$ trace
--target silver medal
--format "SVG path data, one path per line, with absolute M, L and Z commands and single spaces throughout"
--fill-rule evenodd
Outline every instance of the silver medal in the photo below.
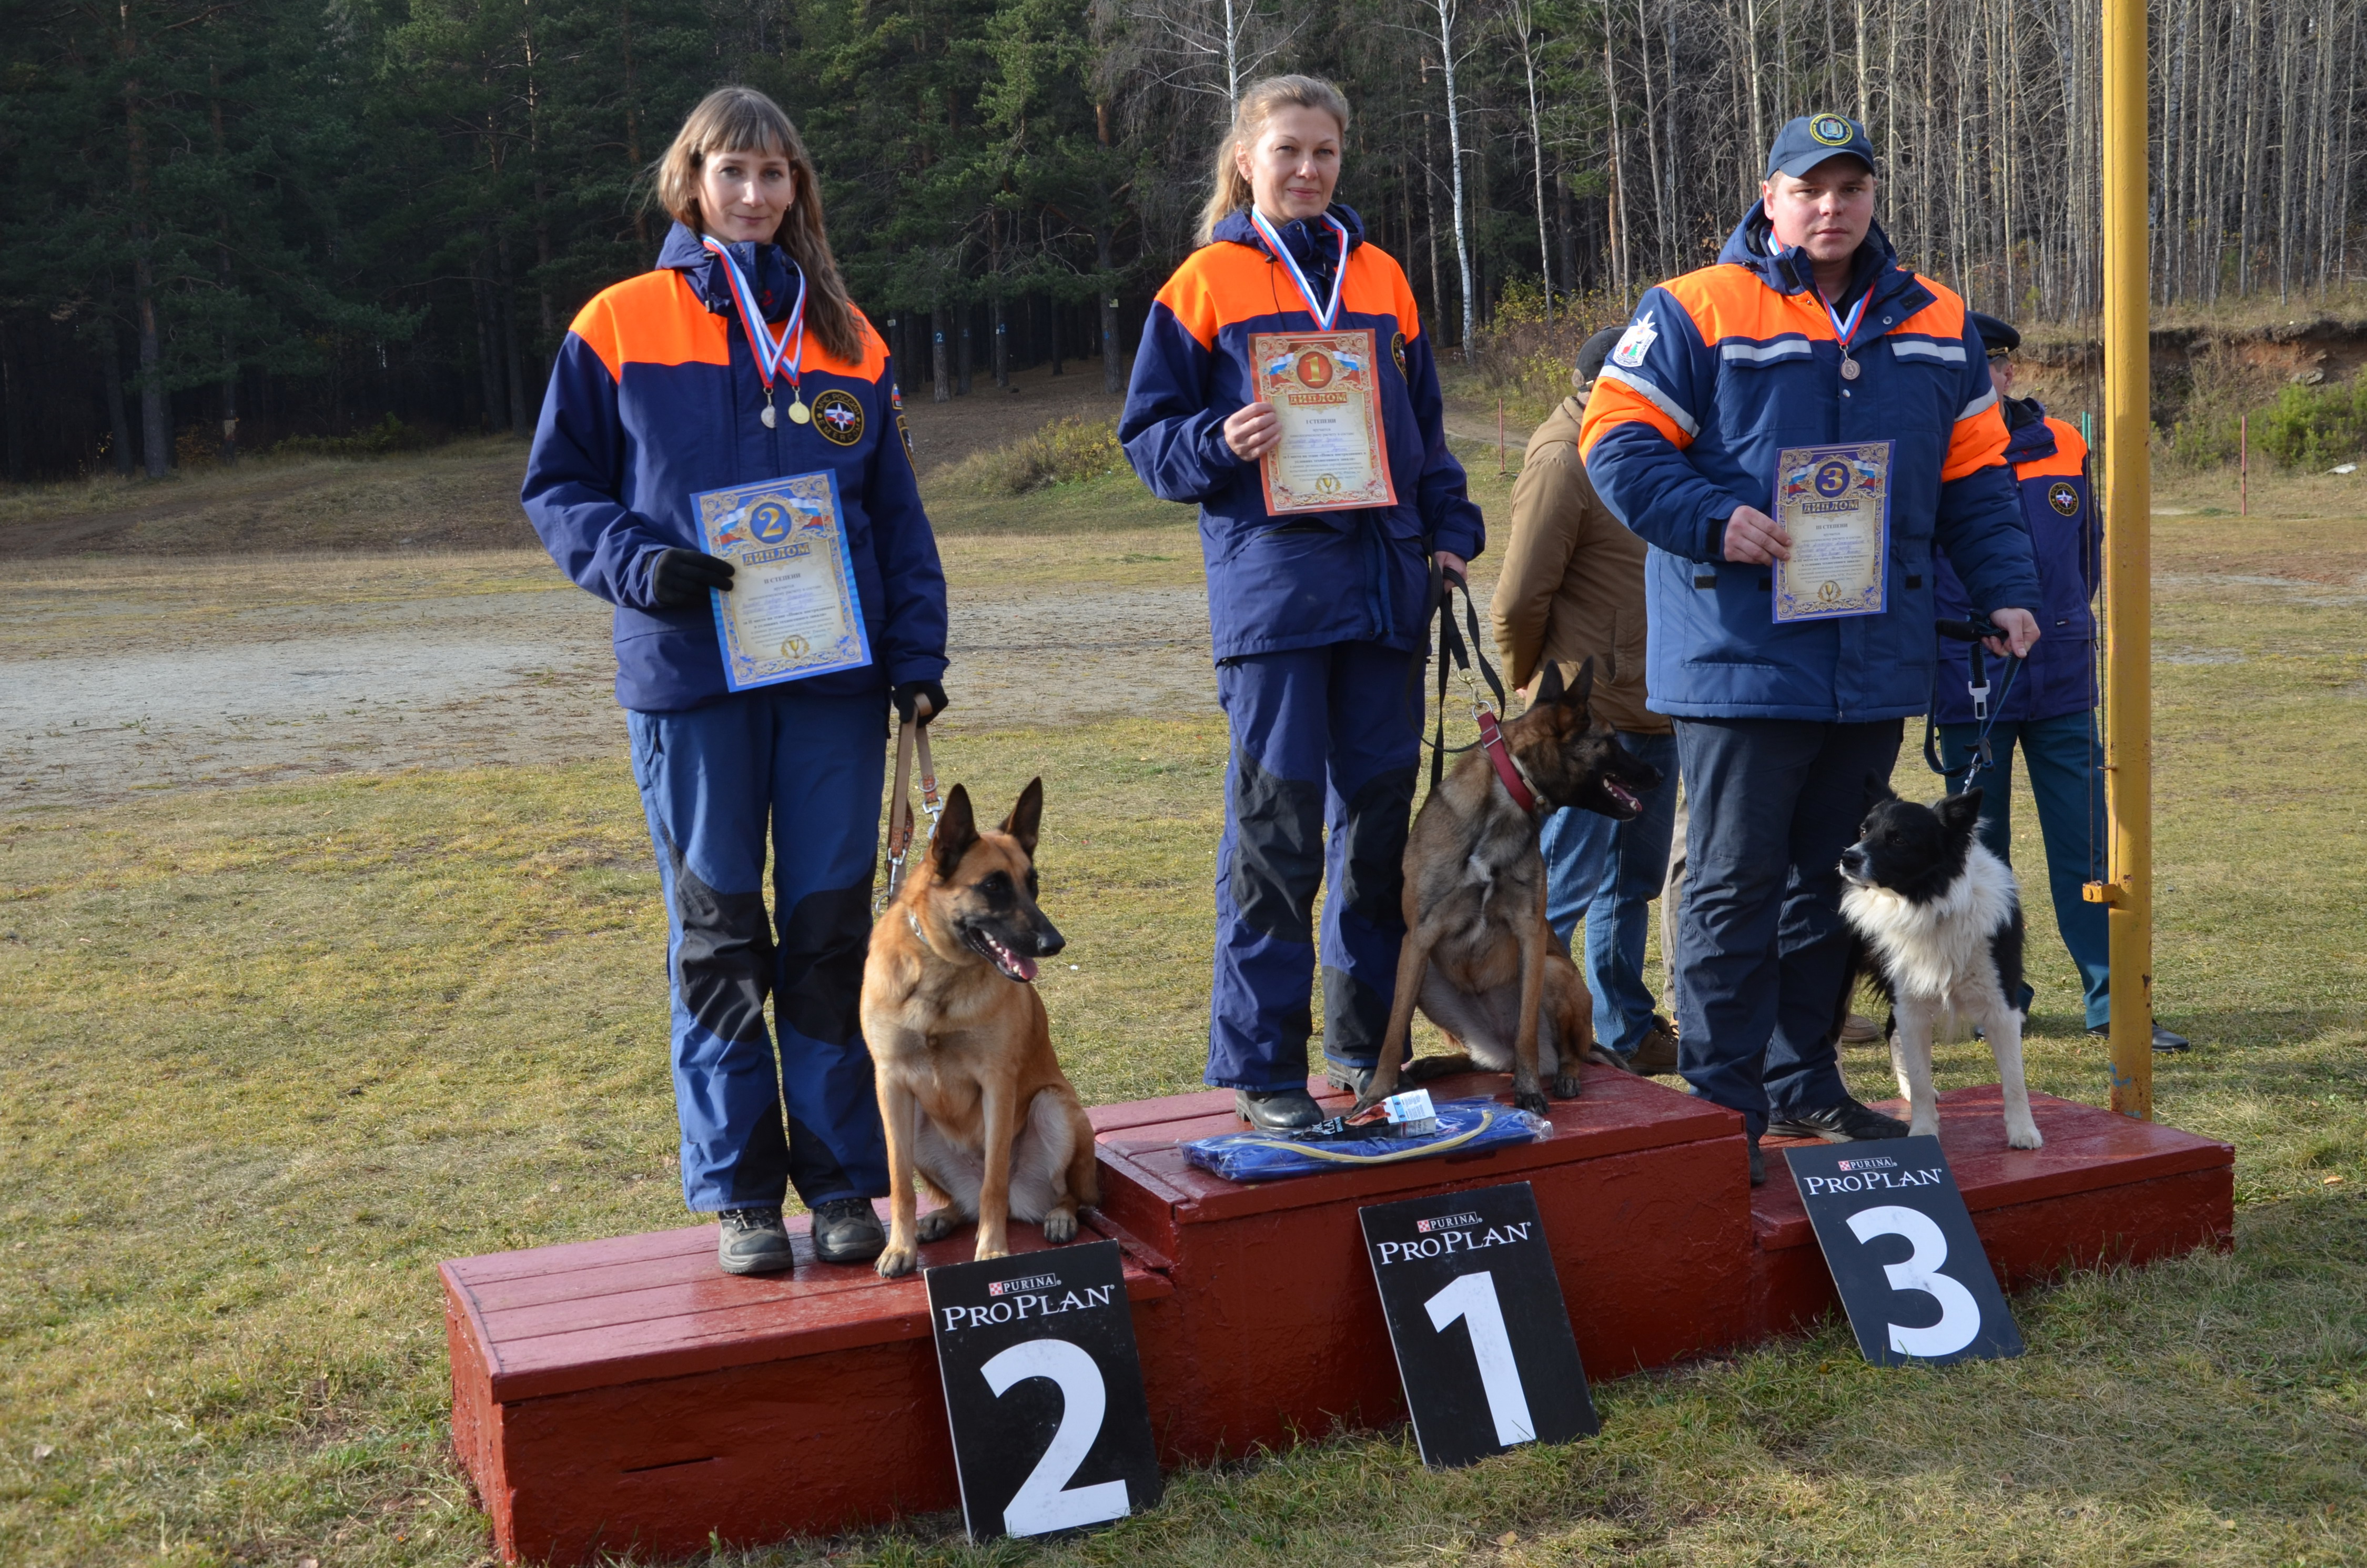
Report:
M 769 400 L 760 413 L 762 422 L 767 429 L 776 427 L 776 413 L 774 405 Z
M 1840 372 L 1843 380 L 1853 381 L 1858 379 L 1861 373 L 1860 363 L 1845 355 L 1840 361 Z

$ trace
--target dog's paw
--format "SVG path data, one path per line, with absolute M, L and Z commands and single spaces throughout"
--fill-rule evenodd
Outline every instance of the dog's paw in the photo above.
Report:
M 917 1223 L 918 1237 L 923 1243 L 934 1242 L 952 1233 L 962 1222 L 962 1216 L 951 1207 L 933 1210 L 920 1217 Z
M 1580 1097 L 1582 1086 L 1580 1078 L 1574 1074 L 1560 1074 L 1551 1079 L 1549 1085 L 1551 1094 L 1555 1098 L 1567 1099 Z
M 2009 1125 L 2007 1140 L 2010 1148 L 2020 1150 L 2034 1150 L 2043 1147 L 2043 1137 L 2033 1123 L 2020 1129 Z
M 892 1243 L 875 1262 L 875 1271 L 883 1278 L 893 1278 L 912 1272 L 917 1264 L 917 1250 L 910 1245 L 900 1245 Z
M 1543 1093 L 1534 1090 L 1514 1090 L 1512 1101 L 1516 1108 L 1541 1116 L 1548 1115 L 1550 1108 L 1548 1100 Z
M 1042 1223 L 1042 1231 L 1048 1242 L 1057 1244 L 1067 1244 L 1075 1238 L 1079 1228 L 1077 1215 L 1072 1210 L 1056 1210 L 1047 1214 Z
M 1939 1126 L 1936 1115 L 1927 1119 L 1916 1116 L 1909 1120 L 1908 1136 L 1938 1136 Z
M 974 1261 L 985 1261 L 1010 1256 L 1007 1247 L 991 1247 L 981 1242 L 974 1255 Z

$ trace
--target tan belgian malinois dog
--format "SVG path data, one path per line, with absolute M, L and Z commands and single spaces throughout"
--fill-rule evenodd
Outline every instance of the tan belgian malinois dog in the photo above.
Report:
M 1093 1135 L 1079 1097 L 1054 1056 L 1046 1010 L 1034 986 L 1038 959 L 1060 952 L 1066 941 L 1036 903 L 1035 852 L 1044 799 L 1040 778 L 1030 782 L 1000 830 L 979 830 L 964 787 L 951 790 L 929 849 L 876 925 L 870 940 L 860 1002 L 861 1028 L 873 1061 L 889 1156 L 892 1214 L 889 1243 L 875 1266 L 881 1276 L 897 1277 L 915 1267 L 917 1245 L 978 1221 L 977 1259 L 1006 1256 L 1010 1218 L 1040 1224 L 1048 1240 L 1065 1244 L 1077 1234 L 1079 1208 L 1098 1200 Z M 914 1172 L 943 1206 L 917 1218 Z
M 1415 1006 L 1461 1046 L 1460 1053 L 1426 1057 L 1405 1065 L 1402 1075 L 1411 1083 L 1478 1068 L 1512 1073 L 1514 1105 L 1540 1114 L 1547 1109 L 1544 1084 L 1564 1099 L 1580 1094 L 1579 1064 L 1592 1049 L 1591 1000 L 1582 978 L 1546 924 L 1546 873 L 1538 841 L 1543 822 L 1553 810 L 1575 806 L 1624 821 L 1639 813 L 1639 794 L 1657 786 L 1660 775 L 1618 744 L 1609 726 L 1591 723 L 1589 709 L 1594 665 L 1590 657 L 1566 688 L 1557 665 L 1546 665 L 1531 707 L 1501 728 L 1501 740 L 1470 749 L 1429 794 L 1414 822 L 1404 859 L 1404 937 L 1379 1064 L 1355 1108 L 1360 1110 L 1395 1092 Z

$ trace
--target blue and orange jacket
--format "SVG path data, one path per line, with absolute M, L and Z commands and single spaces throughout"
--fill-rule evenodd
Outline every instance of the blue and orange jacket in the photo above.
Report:
M 2003 668 L 1993 656 L 1985 660 L 1991 688 L 1992 713 L 2003 722 L 2044 720 L 2092 710 L 2099 700 L 2093 652 L 2097 628 L 2091 608 L 2100 574 L 2101 530 L 2092 503 L 2086 443 L 2074 426 L 2049 416 L 2035 400 L 2000 400 L 2010 435 L 2005 454 L 2018 484 L 2022 517 L 2033 541 L 2041 599 L 2033 609 L 2043 634 L 2009 691 L 2002 689 Z M 1933 714 L 1942 723 L 1972 723 L 1968 653 L 1963 642 L 1942 642 L 1933 699 Z M 1963 618 L 1970 600 L 1944 553 L 1938 564 L 1938 606 L 1941 616 Z
M 1901 266 L 1877 227 L 1859 251 L 1852 290 L 1869 296 L 1852 346 L 1860 379 L 1842 379 L 1838 338 L 1804 252 L 1777 248 L 1756 205 L 1713 265 L 1648 290 L 1594 388 L 1581 428 L 1580 448 L 1600 496 L 1648 545 L 1648 684 L 1653 710 L 1682 717 L 1867 722 L 1924 713 L 1933 690 L 1935 544 L 1946 546 L 1979 604 L 1990 608 L 2034 607 L 2038 588 L 2003 455 L 2007 438 L 1981 345 L 1954 293 Z M 1722 558 L 1723 524 L 1741 504 L 1772 513 L 1777 452 L 1786 447 L 1892 440 L 1890 546 L 1886 613 L 1779 626 L 1772 620 L 1772 568 Z
M 943 677 L 947 622 L 944 574 L 901 432 L 900 403 L 884 342 L 866 319 L 860 322 L 865 350 L 856 364 L 832 358 L 808 330 L 799 392 L 817 416 L 802 426 L 787 417 L 789 391 L 776 381 L 777 426 L 762 424 L 764 390 L 720 263 L 685 225 L 674 225 L 654 270 L 601 291 L 576 316 L 554 364 L 520 499 L 549 553 L 576 584 L 615 605 L 616 696 L 624 708 L 649 712 L 688 709 L 728 695 L 715 620 L 710 608 L 660 609 L 651 595 L 653 559 L 664 547 L 703 548 L 689 498 L 704 491 L 826 469 L 835 472 L 873 665 L 798 682 L 812 695 L 882 694 L 905 681 Z M 755 247 L 751 278 L 773 321 L 786 319 L 796 291 L 795 266 L 776 245 Z
M 1465 472 L 1446 446 L 1437 371 L 1407 279 L 1394 259 L 1365 241 L 1354 211 L 1332 207 L 1351 239 L 1336 329 L 1374 332 L 1386 446 L 1398 503 L 1392 507 L 1274 517 L 1266 509 L 1258 464 L 1241 462 L 1223 441 L 1223 421 L 1252 400 L 1248 339 L 1252 333 L 1313 330 L 1314 321 L 1286 267 L 1272 256 L 1245 210 L 1219 222 L 1215 240 L 1185 259 L 1154 301 L 1135 364 L 1118 436 L 1138 477 L 1163 500 L 1198 504 L 1216 659 L 1363 640 L 1407 650 L 1421 644 L 1430 551 L 1476 556 L 1484 547 L 1484 521 L 1467 496 Z M 1284 224 L 1284 241 L 1326 288 L 1338 243 L 1328 225 Z

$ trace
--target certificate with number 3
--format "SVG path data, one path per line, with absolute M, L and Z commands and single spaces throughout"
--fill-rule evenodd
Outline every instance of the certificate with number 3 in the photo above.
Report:
M 1887 607 L 1889 483 L 1893 443 L 1885 441 L 1782 449 L 1778 456 L 1773 517 L 1791 539 L 1791 559 L 1774 563 L 1773 620 L 1784 623 L 1885 613 Z

